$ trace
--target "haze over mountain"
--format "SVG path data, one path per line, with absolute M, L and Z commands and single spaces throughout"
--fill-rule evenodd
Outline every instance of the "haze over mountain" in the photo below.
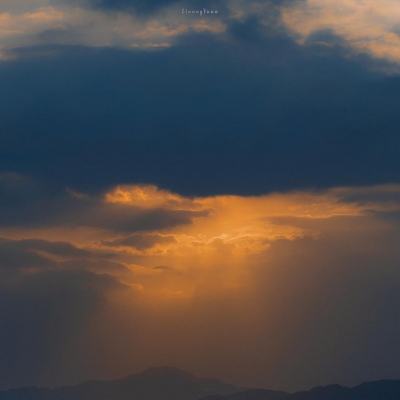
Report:
M 117 400 L 264 400 L 398 400 L 400 396 L 400 381 L 379 381 L 367 383 L 351 388 L 335 385 L 314 388 L 310 390 L 291 394 L 286 392 L 261 389 L 241 389 L 214 379 L 199 378 L 187 372 L 175 368 L 165 367 L 151 368 L 140 373 L 128 376 L 124 378 L 110 381 L 90 381 L 74 386 L 55 388 L 26 388 L 14 389 L 0 392 L 0 400 L 104 400 L 108 399 Z
M 110 381 L 89 381 L 78 385 L 51 389 L 43 388 L 24 388 L 11 390 L 0 392 L 0 400 L 108 400 L 131 400 L 135 399 L 146 400 L 196 400 L 210 395 L 221 394 L 231 394 L 239 389 L 232 385 L 226 384 L 213 379 L 197 378 L 189 373 L 175 368 L 165 367 L 151 368 L 140 373 L 128 376 L 124 378 Z
M 338 385 L 332 385 L 321 387 L 317 387 L 307 391 L 298 392 L 292 394 L 259 389 L 235 393 L 227 396 L 215 396 L 209 397 L 204 400 L 396 400 L 400 399 L 400 381 L 391 380 L 384 380 L 366 383 L 351 388 Z

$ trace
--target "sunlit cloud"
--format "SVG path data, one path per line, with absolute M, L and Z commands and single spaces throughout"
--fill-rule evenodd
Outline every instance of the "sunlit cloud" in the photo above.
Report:
M 21 231 L 30 236 L 39 236 L 46 240 L 50 237 L 68 241 L 76 239 L 77 243 L 123 250 L 127 254 L 146 256 L 167 256 L 188 257 L 214 254 L 231 253 L 234 257 L 264 252 L 274 240 L 295 240 L 309 235 L 313 237 L 319 233 L 299 228 L 292 220 L 314 220 L 321 224 L 326 220 L 343 217 L 359 217 L 378 212 L 397 212 L 399 208 L 398 198 L 400 191 L 398 185 L 352 188 L 337 188 L 316 192 L 298 192 L 278 193 L 256 196 L 223 195 L 204 197 L 188 197 L 151 185 L 124 185 L 115 187 L 99 198 L 69 190 L 58 200 L 57 213 L 47 210 L 47 220 L 35 221 L 24 220 L 4 221 L 2 230 L 15 239 Z M 6 175 L 3 180 L 9 194 L 15 197 L 26 196 L 27 191 L 37 191 L 31 181 L 25 181 L 23 177 Z M 36 210 L 45 199 L 36 193 L 37 198 L 31 201 Z M 278 221 L 287 220 L 286 225 Z
M 156 12 L 144 15 L 135 11 L 135 9 L 90 7 L 91 2 L 80 2 L 70 3 L 62 1 L 54 2 L 38 0 L 28 6 L 19 2 L 5 4 L 0 13 L 0 55 L 3 60 L 12 57 L 15 49 L 29 47 L 59 45 L 74 45 L 92 47 L 111 47 L 129 49 L 161 49 L 173 46 L 181 36 L 192 33 L 209 33 L 220 36 L 228 31 L 230 23 L 244 21 L 249 17 L 256 16 L 261 28 L 267 31 L 272 29 L 272 21 L 278 14 L 284 26 L 300 44 L 306 44 L 315 34 L 328 32 L 339 38 L 357 54 L 367 54 L 377 59 L 400 63 L 400 38 L 399 34 L 400 14 L 397 0 L 384 0 L 378 3 L 371 0 L 310 0 L 295 2 L 285 2 L 280 5 L 269 1 L 263 3 L 256 1 L 233 1 L 224 5 L 224 13 L 218 16 L 201 18 L 181 16 L 179 4 L 172 3 Z
M 180 195 L 157 187 L 153 185 L 126 185 L 124 186 L 118 186 L 109 192 L 104 196 L 105 202 L 111 204 L 118 204 L 134 206 L 145 208 L 163 208 L 165 207 L 171 209 L 199 209 L 202 205 L 194 199 L 190 199 Z
M 375 58 L 397 63 L 400 63 L 400 37 L 399 33 L 400 17 L 400 8 L 397 0 L 383 0 L 378 2 L 371 0 L 305 0 L 307 1 L 296 2 L 282 9 L 282 19 L 287 28 L 296 36 L 299 42 L 304 44 L 313 35 L 320 32 L 331 32 L 345 42 L 354 52 L 367 54 Z
M 276 194 L 254 197 L 228 196 L 201 197 L 187 198 L 153 186 L 135 186 L 119 186 L 105 195 L 106 203 L 129 205 L 133 207 L 152 208 L 164 208 L 184 211 L 201 210 L 208 212 L 202 216 L 193 219 L 191 224 L 179 227 L 173 230 L 176 241 L 172 244 L 168 244 L 168 253 L 184 254 L 188 251 L 191 255 L 212 252 L 221 253 L 221 248 L 230 249 L 236 257 L 242 252 L 245 254 L 263 251 L 268 247 L 270 241 L 282 239 L 294 239 L 302 236 L 306 233 L 293 226 L 277 226 L 269 220 L 279 217 L 289 217 L 318 219 L 331 218 L 338 216 L 354 216 L 363 214 L 363 206 L 340 201 L 339 192 L 317 193 L 304 193 Z
M 45 225 L 24 226 L 19 223 L 14 228 L 10 222 L 1 229 L 2 236 L 15 240 L 24 239 L 58 240 L 97 254 L 112 254 L 115 261 L 125 266 L 126 270 L 121 278 L 119 270 L 118 277 L 148 299 L 169 294 L 175 299 L 187 297 L 194 294 L 199 281 L 211 279 L 217 271 L 225 276 L 224 281 L 229 288 L 241 287 L 245 280 L 243 276 L 250 265 L 267 254 L 275 243 L 308 239 L 318 241 L 333 221 L 365 218 L 376 213 L 387 213 L 399 211 L 400 188 L 395 185 L 359 188 L 338 188 L 317 192 L 306 191 L 249 196 L 224 195 L 204 197 L 188 197 L 151 185 L 119 185 L 97 199 L 71 190 L 65 194 L 66 198 L 59 203 L 53 222 L 47 221 Z M 22 178 L 13 176 L 3 178 L 14 185 L 24 185 Z M 126 271 L 133 271 L 131 278 Z M 17 190 L 25 195 L 26 190 Z M 105 265 L 111 265 L 109 259 Z M 116 271 L 109 271 L 115 275 Z
M 9 6 L 9 8 L 3 7 L 3 12 L 0 12 L 0 51 L 3 58 L 11 57 L 13 49 L 37 46 L 62 45 L 75 45 L 93 47 L 113 47 L 130 49 L 141 48 L 146 49 L 170 47 L 176 38 L 183 34 L 198 32 L 220 33 L 225 30 L 224 24 L 218 19 L 182 18 L 176 10 L 166 11 L 162 16 L 143 18 L 132 13 L 122 12 L 107 13 L 101 10 L 64 5 L 46 5 L 40 6 L 33 4 L 30 9 Z

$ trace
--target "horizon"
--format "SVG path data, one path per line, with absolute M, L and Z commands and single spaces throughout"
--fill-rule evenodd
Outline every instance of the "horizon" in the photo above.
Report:
M 328 389 L 338 387 L 346 389 L 356 389 L 368 385 L 394 383 L 398 383 L 400 387 L 400 379 L 383 379 L 358 383 L 352 386 L 341 385 L 334 383 L 332 383 L 320 386 L 315 386 L 295 391 L 287 391 L 276 388 L 272 389 L 268 387 L 244 387 L 236 386 L 229 382 L 226 382 L 217 378 L 209 376 L 201 376 L 194 374 L 191 372 L 177 367 L 169 366 L 152 366 L 139 371 L 132 372 L 126 375 L 107 379 L 108 378 L 102 378 L 87 380 L 62 386 L 47 387 L 43 386 L 26 386 L 3 389 L 0 392 L 18 391 L 27 389 L 54 390 L 77 387 L 86 386 L 87 384 L 108 383 L 117 383 L 129 380 L 133 378 L 140 378 L 144 376 L 158 378 L 168 378 L 174 375 L 178 375 L 183 378 L 184 377 L 192 378 L 199 381 L 206 381 L 211 380 L 226 385 L 232 385 L 233 393 L 244 393 L 250 391 L 266 390 L 267 391 L 279 391 L 290 395 L 305 392 L 310 392 L 322 389 Z

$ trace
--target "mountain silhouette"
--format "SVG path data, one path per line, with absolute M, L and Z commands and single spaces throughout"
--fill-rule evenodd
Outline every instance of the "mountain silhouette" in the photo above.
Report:
M 248 390 L 228 395 L 223 395 L 211 396 L 204 400 L 400 400 L 400 381 L 387 381 L 378 381 L 366 383 L 351 388 L 338 385 L 331 385 L 323 387 L 317 387 L 307 391 L 298 392 L 292 394 L 261 389 L 253 390 Z
M 24 388 L 0 391 L 0 400 L 400 400 L 400 381 L 387 380 L 365 383 L 351 388 L 338 385 L 332 385 L 314 388 L 310 390 L 295 393 L 291 393 L 262 389 L 240 389 L 232 385 L 226 384 L 214 379 L 199 378 L 187 372 L 174 368 L 162 367 L 149 369 L 140 373 L 128 376 L 124 378 L 110 381 L 90 381 L 77 385 L 51 389 L 47 388 Z
M 162 367 L 148 369 L 141 373 L 129 376 L 122 379 L 110 381 L 91 381 L 77 385 L 52 389 L 36 388 L 26 388 L 9 390 L 0 392 L 0 400 L 197 400 L 211 395 L 220 394 L 231 394 L 239 389 L 231 385 L 222 383 L 217 380 L 198 378 L 189 373 L 175 368 Z
M 227 396 L 221 395 L 210 396 L 201 400 L 284 400 L 288 399 L 289 394 L 284 392 L 278 391 L 269 390 L 261 389 L 249 389 L 251 390 L 240 391 Z

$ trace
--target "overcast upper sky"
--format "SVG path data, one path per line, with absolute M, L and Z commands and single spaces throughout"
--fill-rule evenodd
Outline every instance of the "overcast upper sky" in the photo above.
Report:
M 400 378 L 399 358 L 400 214 L 400 7 L 397 0 L 204 0 L 1 0 L 0 9 L 0 388 L 35 384 L 54 385 L 124 375 L 152 365 L 170 365 L 244 385 L 294 390 L 327 383 L 355 384 L 369 379 Z

